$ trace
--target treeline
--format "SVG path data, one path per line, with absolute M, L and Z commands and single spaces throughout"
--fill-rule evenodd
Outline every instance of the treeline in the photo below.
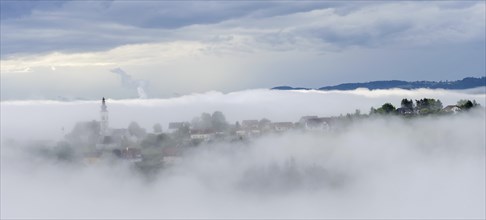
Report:
M 377 108 L 372 107 L 370 110 L 370 115 L 374 115 L 378 114 L 383 115 L 389 115 L 393 114 L 398 115 L 420 115 L 439 114 L 456 113 L 460 111 L 466 111 L 481 105 L 474 100 L 460 100 L 454 105 L 449 105 L 444 107 L 442 103 L 439 99 L 427 98 L 422 98 L 424 99 L 415 100 L 415 104 L 412 99 L 402 99 L 401 103 L 399 108 L 396 108 L 393 104 L 389 103 L 384 103 L 381 107 Z

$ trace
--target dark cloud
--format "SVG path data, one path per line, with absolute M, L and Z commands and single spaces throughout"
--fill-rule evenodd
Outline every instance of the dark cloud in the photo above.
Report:
M 328 3 L 307 3 L 299 4 L 291 2 L 283 4 L 275 2 L 206 2 L 186 2 L 146 1 L 142 2 L 122 1 L 104 1 L 86 2 L 82 1 L 64 2 L 40 2 L 22 1 L 18 2 L 10 1 L 2 2 L 2 52 L 2 56 L 18 53 L 39 53 L 52 51 L 71 52 L 104 50 L 126 44 L 143 43 L 161 41 L 171 36 L 170 30 L 176 29 L 192 25 L 201 25 L 218 23 L 223 21 L 245 17 L 254 17 L 261 18 L 311 10 L 332 5 Z
M 371 2 L 353 4 L 330 2 L 271 2 L 247 1 L 235 2 L 205 1 L 185 2 L 161 1 L 103 1 L 87 2 L 83 1 L 61 2 L 2 1 L 2 40 L 2 56 L 18 53 L 38 53 L 54 51 L 70 52 L 107 50 L 121 45 L 188 39 L 199 40 L 210 39 L 220 34 L 242 34 L 247 35 L 266 45 L 261 46 L 280 50 L 284 48 L 300 47 L 299 43 L 302 39 L 319 40 L 326 44 L 332 44 L 338 47 L 355 46 L 375 46 L 405 38 L 414 39 L 433 40 L 439 36 L 455 38 L 470 34 L 471 30 L 466 27 L 480 28 L 450 16 L 462 17 L 473 12 L 476 3 L 419 3 L 396 5 Z M 402 15 L 419 11 L 424 5 L 431 13 L 422 13 L 415 17 Z M 326 13 L 312 13 L 323 9 L 330 9 Z M 419 27 L 424 21 L 429 23 L 427 28 Z M 194 28 L 205 24 L 205 28 Z M 430 18 L 419 17 L 427 14 Z
M 48 10 L 46 11 L 55 10 L 61 8 L 66 1 L 20 1 L 6 0 L 2 0 L 0 3 L 0 12 L 1 10 L 0 16 L 1 20 L 20 18 L 22 17 L 31 15 L 34 10 Z
M 78 18 L 80 19 L 109 21 L 115 23 L 146 28 L 178 28 L 189 25 L 200 24 L 208 24 L 217 23 L 226 20 L 239 18 L 245 16 L 262 18 L 312 10 L 328 7 L 341 5 L 343 4 L 333 3 L 306 2 L 300 3 L 290 2 L 284 3 L 274 2 L 244 1 L 238 2 L 204 1 L 185 1 L 181 2 L 167 1 L 109 1 L 89 2 L 76 1 L 58 5 L 64 6 L 55 11 L 43 9 L 47 6 L 39 7 L 36 5 L 28 5 L 33 9 L 41 11 L 49 11 L 52 13 L 60 13 L 70 18 Z
M 390 43 L 389 41 L 394 39 L 394 37 L 400 34 L 405 32 L 414 26 L 412 23 L 406 22 L 380 22 L 372 27 L 365 31 L 343 31 L 338 28 L 333 27 L 329 28 L 319 28 L 308 30 L 309 34 L 325 42 L 331 42 L 339 47 L 358 46 L 374 47 L 388 43 Z

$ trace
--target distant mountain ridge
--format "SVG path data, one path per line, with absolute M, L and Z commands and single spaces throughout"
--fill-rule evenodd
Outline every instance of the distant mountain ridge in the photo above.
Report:
M 433 89 L 449 89 L 453 90 L 468 89 L 479 87 L 486 86 L 486 77 L 474 78 L 476 77 L 467 77 L 461 80 L 451 81 L 411 81 L 392 80 L 386 81 L 375 81 L 360 83 L 347 83 L 331 86 L 326 86 L 318 88 L 318 90 L 353 90 L 359 88 L 366 88 L 371 90 L 378 89 L 391 89 L 393 88 L 410 89 L 428 88 Z M 292 87 L 288 86 L 279 86 L 271 89 L 274 90 L 309 90 L 313 88 Z

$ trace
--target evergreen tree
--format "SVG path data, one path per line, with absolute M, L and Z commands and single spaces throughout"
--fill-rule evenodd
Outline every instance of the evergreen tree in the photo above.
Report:
M 413 101 L 411 98 L 410 100 L 406 99 L 402 99 L 401 104 L 401 106 L 402 108 L 413 109 L 414 105 L 413 107 Z

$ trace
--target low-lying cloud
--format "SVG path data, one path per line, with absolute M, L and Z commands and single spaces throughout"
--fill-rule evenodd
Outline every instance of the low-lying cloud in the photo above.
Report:
M 485 110 L 481 109 L 455 115 L 409 119 L 394 117 L 380 117 L 361 120 L 341 130 L 324 133 L 294 131 L 282 134 L 272 134 L 246 142 L 204 144 L 188 151 L 181 162 L 148 179 L 125 163 L 99 163 L 91 166 L 61 162 L 40 157 L 36 147 L 21 143 L 31 139 L 55 139 L 60 124 L 65 124 L 65 129 L 70 130 L 75 121 L 98 120 L 99 101 L 68 102 L 36 101 L 2 102 L 1 218 L 232 218 L 415 218 L 456 219 L 485 218 L 485 164 Z M 440 98 L 444 105 L 453 104 L 460 99 L 474 99 L 484 106 L 485 94 L 469 94 L 462 91 L 422 90 L 385 92 L 360 90 L 347 92 L 285 91 L 252 90 L 226 94 L 213 92 L 163 100 L 108 100 L 111 127 L 126 127 L 129 121 L 138 121 L 146 128 L 158 122 L 189 120 L 203 112 L 221 110 L 230 122 L 267 117 L 273 121 L 296 121 L 303 115 L 329 116 L 361 109 L 363 113 L 388 101 L 398 106 L 401 98 Z
M 325 117 L 349 113 L 354 113 L 356 109 L 368 114 L 371 107 L 378 107 L 387 101 L 398 107 L 402 98 L 421 99 L 425 97 L 440 99 L 444 105 L 456 104 L 457 100 L 464 99 L 476 100 L 481 106 L 486 106 L 485 95 L 485 87 L 472 90 L 431 90 L 427 89 L 411 90 L 396 89 L 390 90 L 372 90 L 360 89 L 349 91 L 317 91 L 313 90 L 297 91 L 283 91 L 262 89 L 223 93 L 214 91 L 189 95 L 167 99 L 143 99 L 113 100 L 108 97 L 108 110 L 110 114 L 110 124 L 115 128 L 125 127 L 132 121 L 136 121 L 143 127 L 150 129 L 157 121 L 166 129 L 169 122 L 188 121 L 204 112 L 222 111 L 230 123 L 248 119 L 258 119 L 267 118 L 273 121 L 298 121 L 301 116 L 314 115 Z M 34 138 L 49 139 L 60 138 L 62 134 L 62 128 L 71 129 L 77 121 L 84 121 L 99 120 L 99 113 L 102 96 L 99 100 L 66 102 L 45 100 L 37 100 L 1 101 L 1 114 L 2 138 L 17 137 L 27 134 Z
M 134 79 L 123 70 L 120 68 L 116 68 L 111 70 L 112 73 L 117 74 L 120 78 L 123 87 L 129 89 L 135 89 L 137 92 L 139 98 L 143 99 L 147 98 L 146 88 L 148 83 L 147 81 L 141 80 L 136 80 Z

